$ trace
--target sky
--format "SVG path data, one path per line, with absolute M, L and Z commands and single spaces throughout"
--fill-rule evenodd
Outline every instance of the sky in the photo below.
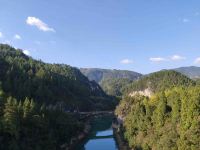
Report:
M 0 43 L 7 43 L 14 47 L 23 49 L 25 54 L 29 55 L 34 58 L 50 63 L 62 63 L 77 67 L 101 68 L 129 70 L 136 71 L 144 74 L 164 69 L 175 68 L 183 66 L 200 66 L 200 0 L 0 0 Z

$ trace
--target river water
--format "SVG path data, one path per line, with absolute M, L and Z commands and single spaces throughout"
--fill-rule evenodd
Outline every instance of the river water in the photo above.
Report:
M 92 124 L 92 129 L 90 134 L 86 140 L 81 144 L 78 146 L 77 150 L 118 150 L 116 142 L 113 136 L 113 129 L 111 128 L 112 122 L 112 120 L 113 116 L 101 116 L 103 117 L 98 117 L 93 119 Z

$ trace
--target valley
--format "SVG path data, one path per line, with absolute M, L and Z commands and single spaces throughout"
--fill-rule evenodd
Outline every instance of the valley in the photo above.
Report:
M 0 137 L 0 150 L 200 150 L 200 29 L 200 0 L 19 0 L 0 0 Z
M 56 149 L 60 150 L 65 149 L 90 150 L 97 149 L 120 150 L 123 146 L 127 149 L 143 150 L 160 149 L 198 149 L 200 146 L 200 122 L 199 118 L 200 112 L 200 86 L 197 77 L 199 68 L 190 67 L 168 70 L 163 70 L 145 75 L 131 71 L 100 69 L 80 69 L 63 64 L 49 64 L 34 59 L 24 54 L 21 49 L 16 49 L 8 45 L 2 44 L 0 46 L 0 117 L 0 142 L 5 144 L 0 146 L 1 150 L 8 149 L 19 150 L 32 149 Z M 192 68 L 189 74 L 186 72 Z

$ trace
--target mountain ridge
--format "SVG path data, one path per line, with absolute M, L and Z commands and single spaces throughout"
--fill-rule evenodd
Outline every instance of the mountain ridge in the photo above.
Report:
M 0 46 L 0 64 L 1 68 L 0 75 L 0 81 L 2 81 L 2 87 L 4 91 L 10 95 L 19 99 L 23 99 L 26 97 L 32 98 L 40 103 L 44 102 L 48 104 L 58 105 L 63 104 L 67 107 L 72 107 L 87 110 L 99 108 L 98 109 L 108 108 L 111 104 L 113 100 L 104 92 L 98 84 L 93 81 L 89 81 L 77 68 L 62 64 L 51 64 L 36 60 L 24 54 L 22 50 L 14 48 L 8 45 L 2 44 Z

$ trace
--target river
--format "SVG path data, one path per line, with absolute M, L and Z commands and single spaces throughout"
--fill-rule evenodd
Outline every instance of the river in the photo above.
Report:
M 113 136 L 113 130 L 111 126 L 112 124 L 112 120 L 113 116 L 109 115 L 107 116 L 103 116 L 95 118 L 92 121 L 92 127 L 91 132 L 87 139 L 81 144 L 78 146 L 76 150 L 118 150 L 116 142 Z

